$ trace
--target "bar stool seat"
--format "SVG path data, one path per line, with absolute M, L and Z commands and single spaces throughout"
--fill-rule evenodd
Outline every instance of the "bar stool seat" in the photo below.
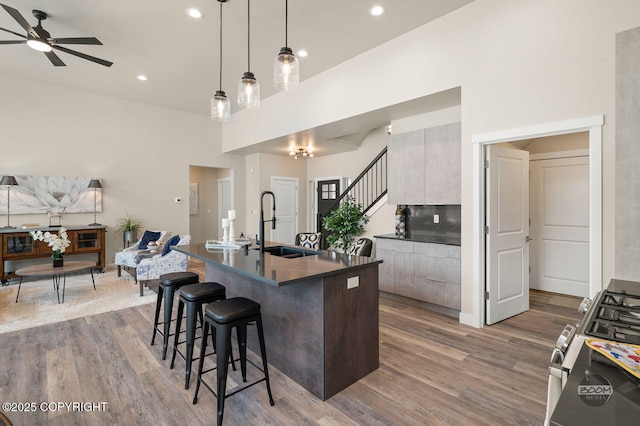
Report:
M 261 307 L 257 302 L 244 297 L 237 297 L 209 303 L 205 309 L 205 319 L 197 377 L 197 383 L 193 403 L 197 403 L 198 393 L 201 382 L 212 393 L 217 397 L 217 425 L 222 426 L 225 399 L 260 382 L 265 381 L 269 398 L 270 406 L 274 405 L 270 386 L 262 320 L 260 311 Z M 247 382 L 247 373 L 246 366 L 247 360 L 264 374 L 263 378 L 242 387 L 227 395 L 226 390 L 229 354 L 231 337 L 231 331 L 235 326 L 240 356 L 241 371 L 243 382 Z M 215 392 L 202 378 L 203 374 L 211 370 L 203 371 L 203 367 L 206 350 L 206 343 L 211 326 L 215 333 L 216 349 L 216 365 L 217 387 Z M 250 323 L 255 323 L 257 329 L 262 361 L 262 369 L 246 357 L 247 327 Z
M 154 345 L 155 337 L 157 332 L 163 335 L 163 345 L 162 360 L 166 360 L 166 355 L 170 333 L 170 326 L 172 319 L 172 314 L 174 294 L 181 287 L 185 285 L 199 283 L 199 277 L 196 273 L 190 272 L 175 272 L 161 275 L 158 280 L 160 280 L 157 298 L 153 332 L 152 336 L 151 345 Z M 164 298 L 164 314 L 163 321 L 159 323 L 159 312 Z M 162 330 L 158 329 L 160 325 L 164 326 Z
M 216 301 L 225 299 L 226 290 L 224 286 L 214 282 L 204 282 L 206 283 L 191 284 L 182 286 L 179 291 L 179 300 L 175 331 L 172 357 L 170 367 L 173 368 L 177 352 L 183 357 L 186 363 L 185 378 L 185 389 L 189 389 L 192 361 L 194 360 L 193 353 L 197 323 L 197 315 L 203 324 L 202 305 Z M 182 317 L 185 305 L 187 309 L 186 318 L 186 341 L 180 342 L 179 339 L 181 328 Z M 177 349 L 180 343 L 186 343 L 186 353 L 184 354 Z

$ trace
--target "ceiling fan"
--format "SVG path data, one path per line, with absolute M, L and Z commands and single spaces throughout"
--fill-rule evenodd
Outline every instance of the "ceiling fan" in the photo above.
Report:
M 0 44 L 18 44 L 27 43 L 28 46 L 44 53 L 54 66 L 67 66 L 52 50 L 53 49 L 73 55 L 105 66 L 109 67 L 114 63 L 79 52 L 58 45 L 62 44 L 97 45 L 103 45 L 96 37 L 51 38 L 50 34 L 41 25 L 41 21 L 47 19 L 47 13 L 37 10 L 32 11 L 33 16 L 38 20 L 38 24 L 34 28 L 28 23 L 18 10 L 4 4 L 0 4 L 18 23 L 27 32 L 26 36 L 10 30 L 0 27 L 1 30 L 23 38 L 26 40 L 16 40 L 0 41 Z

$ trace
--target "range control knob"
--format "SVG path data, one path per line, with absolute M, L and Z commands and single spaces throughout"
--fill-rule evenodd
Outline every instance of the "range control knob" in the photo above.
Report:
M 585 297 L 582 301 L 577 309 L 578 312 L 582 314 L 584 314 L 588 311 L 591 306 L 593 302 L 591 299 Z
M 576 332 L 577 326 L 571 324 L 567 324 L 564 328 L 561 334 L 558 338 L 555 345 L 557 349 L 559 349 L 564 354 L 567 349 Z

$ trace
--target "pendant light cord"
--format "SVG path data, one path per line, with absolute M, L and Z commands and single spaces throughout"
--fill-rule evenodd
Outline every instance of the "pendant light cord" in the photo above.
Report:
M 223 39 L 222 41 L 223 33 L 223 29 L 222 27 L 223 23 L 222 8 L 223 4 L 224 3 L 220 2 L 220 38 L 219 36 L 220 44 L 220 51 L 219 72 L 219 80 L 220 78 L 219 85 L 220 89 L 218 90 L 222 91 L 222 73 L 223 67 L 222 68 L 223 51 L 222 53 L 223 45 Z
M 285 47 L 288 47 L 288 0 L 285 0 Z
M 248 48 L 247 50 L 248 54 L 248 69 L 247 71 L 251 72 L 250 59 L 250 0 L 247 0 L 248 4 L 248 15 L 247 13 L 248 19 L 247 18 L 248 24 L 248 40 L 247 38 Z

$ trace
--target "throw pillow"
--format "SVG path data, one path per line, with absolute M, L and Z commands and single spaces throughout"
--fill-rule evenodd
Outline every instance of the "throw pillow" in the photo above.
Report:
M 179 235 L 175 235 L 167 241 L 164 247 L 162 252 L 162 256 L 164 256 L 170 252 L 170 247 L 176 245 L 177 245 L 180 240 L 180 239 Z
M 145 231 L 141 240 L 138 247 L 139 250 L 147 250 L 148 248 L 148 243 L 152 241 L 156 241 L 160 238 L 161 232 Z
M 304 248 L 320 249 L 320 241 L 321 233 L 302 233 L 298 235 L 299 239 L 299 246 L 306 247 Z

